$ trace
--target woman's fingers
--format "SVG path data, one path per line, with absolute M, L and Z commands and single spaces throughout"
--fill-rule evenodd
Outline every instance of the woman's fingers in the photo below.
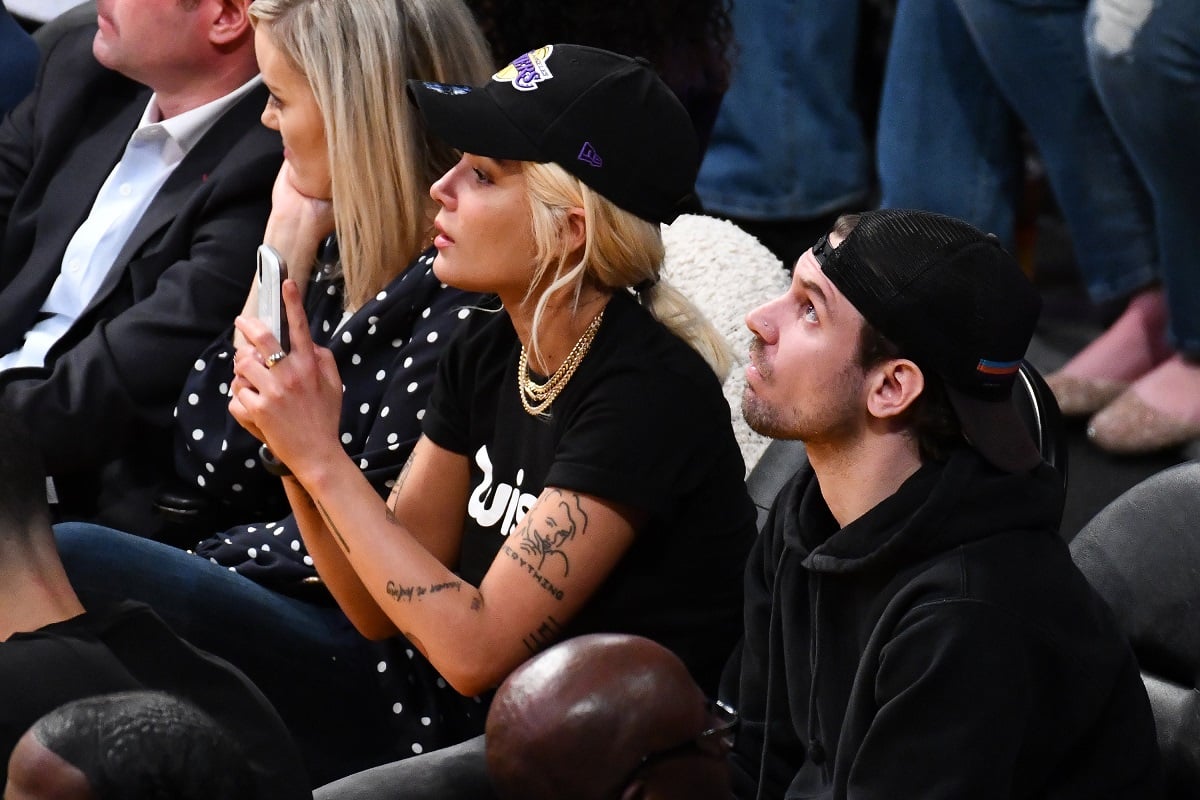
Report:
M 280 350 L 280 344 L 267 325 L 261 320 L 253 316 L 239 315 L 235 320 L 235 326 L 245 339 L 246 344 L 238 348 L 239 357 L 235 360 L 235 369 L 243 369 L 251 362 L 257 362 L 260 366 L 266 357 Z M 250 347 L 259 355 L 256 359 L 253 353 L 248 353 L 248 357 L 242 357 L 242 353 Z
M 290 342 L 292 351 L 298 354 L 311 355 L 315 346 L 310 335 L 307 318 L 303 305 L 303 300 L 299 287 L 294 280 L 289 279 L 284 281 L 282 289 L 283 301 L 286 311 Z

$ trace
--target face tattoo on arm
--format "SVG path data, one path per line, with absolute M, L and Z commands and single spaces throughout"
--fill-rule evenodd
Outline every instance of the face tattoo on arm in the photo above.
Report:
M 537 560 L 536 569 L 540 571 L 546 568 L 547 561 L 561 560 L 563 578 L 569 575 L 570 567 L 565 548 L 566 543 L 586 532 L 587 516 L 580 504 L 578 495 L 566 493 L 557 489 L 548 492 L 526 516 L 520 532 L 520 549 L 531 558 Z

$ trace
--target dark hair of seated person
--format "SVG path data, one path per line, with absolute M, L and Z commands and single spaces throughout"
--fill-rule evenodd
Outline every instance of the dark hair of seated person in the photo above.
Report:
M 256 800 L 257 796 L 248 765 L 232 735 L 206 713 L 187 702 L 162 692 L 134 691 L 108 694 L 72 701 L 39 718 L 18 743 L 11 756 L 5 798 L 19 800 Z

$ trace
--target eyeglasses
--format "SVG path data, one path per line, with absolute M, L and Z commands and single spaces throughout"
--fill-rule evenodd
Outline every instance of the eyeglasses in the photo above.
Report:
M 720 701 L 708 701 L 707 706 L 709 718 L 714 724 L 694 737 L 676 745 L 647 754 L 628 772 L 625 778 L 618 786 L 618 793 L 628 786 L 641 771 L 655 764 L 693 751 L 705 755 L 723 759 L 733 747 L 739 720 L 737 712 L 731 707 Z

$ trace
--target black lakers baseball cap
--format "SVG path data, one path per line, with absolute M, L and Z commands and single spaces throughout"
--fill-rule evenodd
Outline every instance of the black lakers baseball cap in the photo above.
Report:
M 1041 310 L 1041 297 L 998 240 L 963 221 L 930 212 L 892 209 L 863 213 L 855 229 L 835 248 L 824 248 L 822 271 L 873 327 L 895 343 L 923 370 L 931 370 L 941 377 L 968 442 L 992 464 L 1011 473 L 1030 470 L 1042 459 L 1012 400 L 1013 387 Z
M 678 214 L 701 210 L 693 187 L 700 162 L 699 145 L 691 120 L 681 103 L 645 60 L 595 48 L 568 44 L 553 44 L 525 53 L 495 74 L 483 87 L 471 87 L 410 80 L 408 88 L 432 133 L 460 151 L 491 158 L 556 163 L 618 206 L 648 221 L 671 223 Z

